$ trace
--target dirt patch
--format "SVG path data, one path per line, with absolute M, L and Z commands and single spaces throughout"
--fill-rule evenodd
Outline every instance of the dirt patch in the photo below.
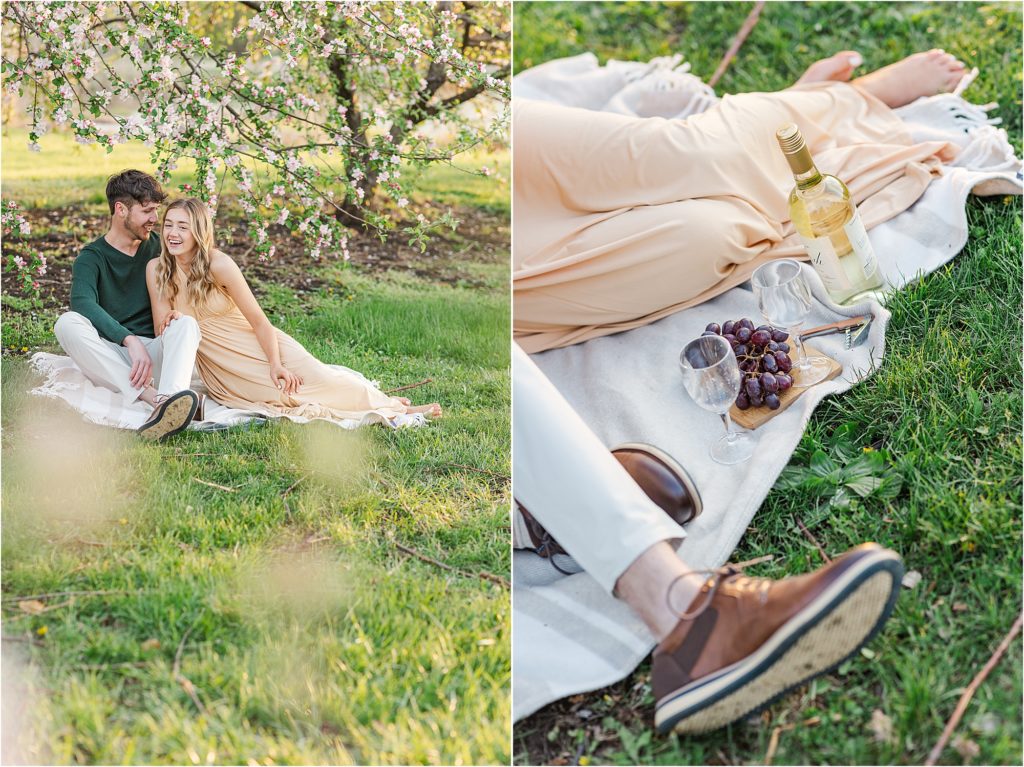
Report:
M 507 217 L 478 209 L 466 207 L 452 211 L 460 223 L 456 231 L 446 230 L 430 238 L 425 253 L 410 245 L 400 231 L 395 231 L 383 242 L 376 235 L 353 231 L 349 237 L 350 262 L 365 271 L 403 271 L 429 281 L 483 288 L 484 283 L 473 275 L 472 265 L 509 263 L 510 224 Z M 110 216 L 81 206 L 70 206 L 47 210 L 30 210 L 25 213 L 33 232 L 25 239 L 5 239 L 3 250 L 3 295 L 24 298 L 29 297 L 10 269 L 10 256 L 38 253 L 47 259 L 47 274 L 38 279 L 44 311 L 60 312 L 68 308 L 72 263 L 83 246 L 107 230 Z M 240 215 L 218 223 L 219 245 L 237 261 L 248 278 L 258 286 L 260 282 L 284 286 L 298 294 L 318 290 L 325 282 L 318 274 L 324 265 L 333 263 L 336 256 L 326 255 L 317 263 L 304 252 L 302 241 L 282 226 L 272 226 L 268 234 L 277 249 L 274 258 L 263 263 L 253 253 L 253 242 Z M 4 311 L 18 311 L 7 305 Z M 426 215 L 435 211 L 420 209 Z

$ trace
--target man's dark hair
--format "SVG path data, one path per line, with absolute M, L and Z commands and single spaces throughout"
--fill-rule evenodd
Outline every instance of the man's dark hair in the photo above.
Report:
M 130 208 L 134 204 L 147 204 L 153 202 L 159 203 L 166 199 L 167 195 L 163 191 L 158 181 L 149 174 L 133 169 L 128 169 L 110 177 L 107 182 L 106 193 L 111 215 L 115 212 L 115 203 L 121 202 Z

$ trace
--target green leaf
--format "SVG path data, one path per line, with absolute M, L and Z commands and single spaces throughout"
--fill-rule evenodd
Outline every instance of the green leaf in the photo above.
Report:
M 888 476 L 884 477 L 881 484 L 875 492 L 875 497 L 881 500 L 891 501 L 898 497 L 902 489 L 903 483 L 903 478 L 897 474 L 892 473 Z
M 850 496 L 844 487 L 837 488 L 837 490 L 830 503 L 833 508 L 844 509 L 848 508 L 850 506 L 851 500 Z
M 812 456 L 810 462 L 810 469 L 813 473 L 823 477 L 832 473 L 837 467 L 836 463 L 823 451 L 817 450 Z
M 845 487 L 852 491 L 861 497 L 866 497 L 879 488 L 883 482 L 882 478 L 871 476 L 864 476 L 850 480 L 845 483 Z

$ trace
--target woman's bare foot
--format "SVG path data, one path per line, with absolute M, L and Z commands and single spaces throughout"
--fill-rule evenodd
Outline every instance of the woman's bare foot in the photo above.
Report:
M 854 69 L 864 63 L 861 55 L 854 51 L 842 51 L 828 58 L 817 61 L 810 66 L 795 84 L 833 81 L 845 82 L 850 80 Z
M 425 405 L 409 407 L 408 412 L 412 414 L 418 413 L 422 413 L 431 418 L 439 418 L 442 414 L 442 410 L 438 402 Z
M 929 51 L 915 54 L 854 80 L 853 84 L 867 91 L 892 108 L 903 106 L 919 98 L 952 91 L 965 74 L 964 64 L 951 55 L 940 49 L 934 49 Z

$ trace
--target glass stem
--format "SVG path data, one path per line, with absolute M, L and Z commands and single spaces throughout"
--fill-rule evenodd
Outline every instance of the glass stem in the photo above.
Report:
M 792 334 L 792 338 L 797 346 L 798 354 L 798 358 L 797 367 L 802 370 L 806 370 L 809 366 L 806 355 L 803 343 L 801 339 L 798 331 Z
M 736 439 L 736 434 L 732 427 L 732 421 L 728 410 L 721 415 L 725 427 L 726 433 L 725 437 L 728 442 L 731 443 Z

